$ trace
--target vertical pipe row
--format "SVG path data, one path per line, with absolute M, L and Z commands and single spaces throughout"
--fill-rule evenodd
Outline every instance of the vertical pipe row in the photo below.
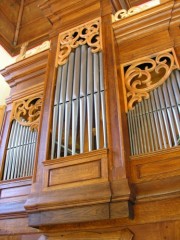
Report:
M 11 128 L 11 132 L 9 138 L 6 154 L 5 165 L 4 167 L 3 180 L 9 180 L 32 175 L 33 167 L 34 160 L 35 148 L 33 150 L 33 144 L 35 147 L 36 143 L 36 139 L 32 136 L 37 136 L 37 132 L 32 132 L 29 127 L 26 127 L 21 125 L 15 120 L 13 120 Z
M 52 129 L 51 148 L 51 159 L 81 153 L 85 151 L 90 151 L 103 147 L 101 143 L 101 130 L 103 137 L 104 147 L 107 147 L 105 105 L 105 101 L 103 77 L 103 66 L 102 53 L 92 53 L 91 48 L 86 45 L 83 45 L 76 48 L 70 55 L 68 62 L 64 66 L 59 66 L 58 70 L 54 104 Z
M 144 100 L 140 103 L 136 104 L 135 108 L 127 113 L 130 142 L 131 151 L 131 155 L 144 154 L 159 150 L 170 148 L 178 145 L 180 137 L 180 85 L 180 72 L 176 69 L 170 76 L 164 84 L 151 92 L 150 93 L 150 99 Z

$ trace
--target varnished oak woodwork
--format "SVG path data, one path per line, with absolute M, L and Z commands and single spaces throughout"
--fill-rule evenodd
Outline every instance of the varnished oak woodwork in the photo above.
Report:
M 143 99 L 147 99 L 150 97 L 149 92 L 157 88 L 163 84 L 168 78 L 173 70 L 178 69 L 179 65 L 177 59 L 174 49 L 168 49 L 164 51 L 151 56 L 144 57 L 128 63 L 122 65 L 122 77 L 125 99 L 126 109 L 126 113 L 128 110 L 132 110 L 137 102 L 140 103 Z M 146 67 L 146 69 L 141 69 L 140 65 L 144 64 L 150 64 L 150 67 Z M 164 73 L 159 75 L 158 68 L 163 69 Z M 166 59 L 165 65 L 162 59 Z M 128 68 L 125 70 L 126 66 Z M 140 81 L 138 85 L 137 83 Z M 139 88 L 139 84 L 141 87 Z
M 63 240 L 67 239 L 71 240 L 72 239 L 80 240 L 84 239 L 93 240 L 98 240 L 99 238 L 103 240 L 113 239 L 114 240 L 132 240 L 134 235 L 130 230 L 126 228 L 116 232 L 102 233 L 90 233 L 86 232 L 76 233 L 72 233 L 60 235 L 56 234 L 53 235 L 53 234 L 48 237 L 48 239 L 65 239 Z
M 7 105 L 5 118 L 5 122 L 2 134 L 2 141 L 0 146 L 0 150 L 1 158 L 0 157 L 1 165 L 1 171 L 3 170 L 4 160 L 3 162 L 7 142 L 10 131 L 10 123 L 12 119 L 12 106 L 15 101 L 26 98 L 35 94 L 42 94 L 44 87 L 44 79 L 46 72 L 46 68 L 48 53 L 48 51 L 46 51 L 27 59 L 19 62 L 7 67 L 3 70 L 1 70 L 1 73 L 10 84 L 11 88 L 10 96 L 7 101 Z M 1 182 L 0 183 L 0 219 L 26 217 L 27 215 L 25 211 L 24 206 L 26 200 L 31 190 L 31 177 L 26 177 L 24 178 Z
M 21 125 L 30 127 L 31 130 L 35 130 L 38 131 L 40 116 L 42 104 L 43 99 L 42 98 L 42 94 L 38 95 L 32 96 L 26 99 L 22 99 L 14 103 L 13 109 L 12 110 L 13 114 L 12 115 L 12 119 L 14 119 Z M 23 122 L 22 119 L 26 118 L 26 122 Z M 24 116 L 28 115 L 29 117 L 27 118 Z
M 1 105 L 0 108 L 0 137 L 2 133 L 2 128 L 4 117 L 6 106 L 5 105 Z
M 179 162 L 180 156 L 180 151 L 179 147 L 178 147 L 167 150 L 165 150 L 154 153 L 149 154 L 136 157 L 131 157 L 130 163 L 131 165 L 132 173 L 131 177 L 133 182 L 143 182 L 158 179 L 160 179 L 173 176 L 178 176 L 180 172 L 180 166 Z
M 44 93 L 44 99 L 40 122 L 39 137 L 33 179 L 22 179 L 0 183 L 0 239 L 30 240 L 59 239 L 125 239 L 120 235 L 126 228 L 133 236 L 133 240 L 180 240 L 180 216 L 179 207 L 180 203 L 179 168 L 179 147 L 142 156 L 130 157 L 128 131 L 122 80 L 120 65 L 173 47 L 179 62 L 180 50 L 179 13 L 179 1 L 164 1 L 158 6 L 120 21 L 113 23 L 111 19 L 112 6 L 109 0 L 73 1 L 59 1 L 55 0 L 43 1 L 38 1 L 38 10 L 29 15 L 28 9 L 35 7 L 36 1 L 32 0 L 25 0 L 24 5 L 26 14 L 22 20 L 22 24 L 19 36 L 19 44 L 30 37 L 30 46 L 39 42 L 43 39 L 50 38 L 51 42 L 50 50 L 43 52 L 19 62 L 1 71 L 12 87 L 11 95 L 8 99 L 0 151 L 0 159 L 1 163 L 9 132 L 9 125 L 12 106 L 13 102 L 37 93 Z M 108 149 L 60 159 L 49 160 L 49 142 L 52 119 L 52 108 L 54 96 L 56 74 L 56 58 L 58 39 L 59 34 L 101 16 L 104 65 L 108 143 Z M 5 18 L 6 38 L 3 43 L 13 51 L 17 50 L 19 45 L 15 48 L 11 46 L 9 39 L 13 39 L 13 34 L 10 30 L 15 30 L 14 19 L 9 23 L 5 9 L 4 14 L 1 18 Z M 19 1 L 15 1 L 15 8 L 19 8 Z M 37 30 L 32 24 L 37 21 Z M 131 6 L 138 1 L 131 1 Z

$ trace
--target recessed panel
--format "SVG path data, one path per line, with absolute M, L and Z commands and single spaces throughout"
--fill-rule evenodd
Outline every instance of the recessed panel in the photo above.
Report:
M 49 186 L 58 185 L 83 181 L 99 178 L 101 177 L 101 164 L 100 160 L 96 161 L 92 161 L 92 162 L 78 164 L 69 166 L 56 168 L 49 171 Z

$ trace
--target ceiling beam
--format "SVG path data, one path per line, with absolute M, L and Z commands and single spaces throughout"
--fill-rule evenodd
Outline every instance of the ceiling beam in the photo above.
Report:
M 13 45 L 16 46 L 18 41 L 19 32 L 20 30 L 20 26 L 22 18 L 24 6 L 24 0 L 21 0 L 20 8 L 19 11 L 18 18 L 17 22 L 16 27 L 14 38 Z

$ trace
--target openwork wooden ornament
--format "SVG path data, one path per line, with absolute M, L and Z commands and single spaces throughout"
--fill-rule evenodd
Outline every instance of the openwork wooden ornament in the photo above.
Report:
M 93 21 L 88 23 L 84 25 L 82 25 L 76 28 L 69 31 L 63 33 L 59 35 L 59 43 L 58 61 L 58 65 L 62 65 L 66 63 L 68 59 L 69 55 L 73 49 L 77 48 L 79 45 L 83 45 L 86 44 L 92 48 L 92 52 L 95 53 L 101 50 L 101 41 L 100 20 L 95 20 Z
M 14 106 L 13 115 L 13 119 L 15 119 L 21 125 L 30 127 L 31 130 L 38 130 L 39 121 L 40 117 L 42 102 L 42 96 L 35 96 L 30 98 L 16 102 Z
M 158 5 L 159 5 L 159 1 L 157 0 L 153 0 L 148 2 L 147 2 L 138 6 L 133 7 L 128 10 L 124 9 L 122 9 L 115 13 L 116 14 L 112 16 L 112 18 L 113 22 L 118 21 L 120 20 L 131 16 L 146 10 Z
M 124 84 L 125 93 L 126 111 L 132 110 L 137 102 L 140 102 L 144 99 L 148 99 L 150 95 L 148 93 L 164 83 L 167 79 L 173 70 L 178 68 L 178 63 L 176 59 L 175 53 L 173 49 L 169 49 L 169 50 L 159 53 L 155 56 L 148 57 L 142 58 L 136 61 L 123 66 Z

